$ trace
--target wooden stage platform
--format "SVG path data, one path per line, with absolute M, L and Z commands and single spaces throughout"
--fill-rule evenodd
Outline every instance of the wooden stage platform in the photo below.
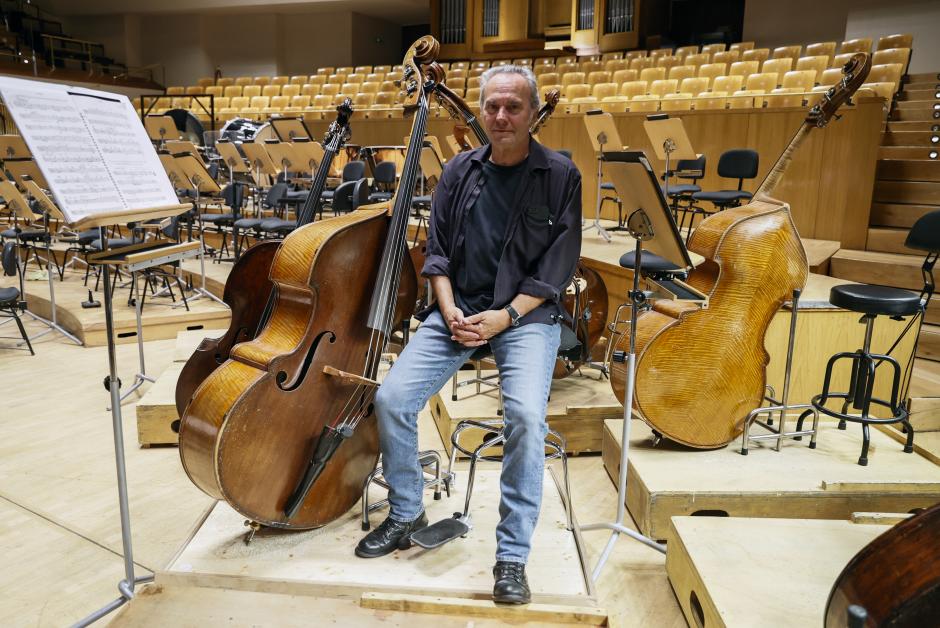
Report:
M 668 532 L 667 573 L 689 626 L 714 628 L 756 626 L 773 626 L 777 628 L 799 628 L 822 625 L 827 598 L 836 579 L 850 559 L 864 546 L 891 526 L 855 523 L 847 521 L 818 520 L 674 517 Z
M 785 440 L 780 452 L 773 451 L 769 444 L 751 444 L 749 456 L 741 456 L 739 440 L 722 449 L 709 451 L 691 450 L 665 441 L 654 447 L 651 441 L 651 430 L 644 422 L 634 420 L 629 458 L 627 507 L 642 532 L 656 539 L 667 539 L 670 518 L 685 515 L 822 519 L 849 519 L 852 513 L 861 511 L 908 512 L 940 502 L 940 467 L 916 453 L 904 454 L 900 444 L 878 430 L 872 430 L 868 467 L 856 465 L 861 446 L 861 427 L 853 425 L 843 432 L 834 423 L 821 421 L 816 450 L 808 448 L 807 441 Z M 608 473 L 615 482 L 619 474 L 621 419 L 605 424 L 603 460 Z

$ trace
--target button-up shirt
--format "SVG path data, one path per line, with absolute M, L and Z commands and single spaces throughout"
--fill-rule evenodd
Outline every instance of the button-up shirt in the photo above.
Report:
M 530 139 L 528 160 L 512 206 L 494 285 L 494 309 L 502 308 L 520 293 L 546 300 L 523 317 L 521 323 L 552 323 L 567 316 L 561 306 L 561 299 L 574 274 L 580 253 L 581 241 L 581 175 L 572 161 Z M 453 285 L 457 270 L 468 261 L 464 259 L 464 229 L 468 212 L 480 194 L 483 165 L 490 158 L 491 150 L 488 145 L 455 156 L 446 166 L 434 192 L 428 234 L 426 262 L 422 270 L 422 276 L 449 276 Z M 436 304 L 417 315 L 422 320 L 435 308 Z

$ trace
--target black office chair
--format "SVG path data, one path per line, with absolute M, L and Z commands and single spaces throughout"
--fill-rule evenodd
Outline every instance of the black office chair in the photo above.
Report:
M 940 253 L 940 209 L 923 216 L 915 222 L 906 239 L 905 247 L 927 252 L 922 268 L 924 286 L 919 294 L 905 289 L 870 284 L 844 284 L 832 287 L 829 300 L 835 306 L 862 314 L 860 322 L 866 325 L 863 347 L 855 352 L 842 352 L 834 355 L 828 361 L 821 394 L 815 396 L 810 403 L 819 411 L 839 419 L 839 429 L 845 429 L 847 421 L 863 424 L 863 444 L 858 464 L 864 466 L 868 464 L 869 436 L 869 424 L 901 423 L 907 436 L 904 450 L 907 454 L 913 451 L 914 431 L 909 421 L 909 411 L 905 404 L 906 392 L 913 360 L 903 375 L 899 363 L 890 354 L 908 332 L 919 334 L 924 315 L 935 288 L 933 270 Z M 880 315 L 900 319 L 911 316 L 909 323 L 886 354 L 871 354 L 871 341 L 875 318 Z M 830 392 L 831 377 L 835 364 L 842 359 L 848 359 L 852 366 L 848 392 Z M 886 365 L 890 367 L 892 385 L 890 400 L 873 398 L 873 390 L 877 369 Z M 872 404 L 890 409 L 890 416 L 880 418 L 869 415 Z M 844 400 L 840 412 L 826 407 L 828 399 Z M 813 410 L 802 413 L 796 429 L 801 430 L 803 421 Z M 855 412 L 849 412 L 849 404 Z
M 366 165 L 365 161 L 356 160 L 348 162 L 344 167 L 342 174 L 342 183 L 353 181 L 357 181 L 365 177 L 365 169 Z M 333 190 L 324 190 L 321 194 L 322 201 L 330 205 L 335 189 Z
M 395 162 L 391 161 L 384 161 L 377 164 L 373 171 L 373 177 L 376 189 L 370 195 L 369 202 L 380 202 L 389 200 L 393 197 L 397 171 Z
M 222 189 L 221 196 L 224 202 L 232 211 L 220 214 L 206 213 L 202 214 L 202 222 L 214 226 L 216 232 L 222 235 L 222 240 L 219 250 L 219 254 L 214 261 L 221 262 L 223 252 L 228 252 L 228 234 L 230 229 L 234 232 L 234 223 L 241 219 L 241 209 L 243 205 L 245 196 L 245 185 L 240 183 L 232 183 L 227 185 Z M 233 234 L 233 240 L 237 237 Z
M 693 194 L 702 192 L 698 182 L 704 175 L 707 161 L 706 156 L 702 156 L 696 159 L 689 159 L 679 160 L 674 169 L 665 175 L 690 182 L 688 183 L 673 183 L 671 178 L 667 192 L 675 220 L 680 231 L 683 227 L 687 216 L 691 213 L 694 205 Z
M 261 219 L 258 228 L 262 235 L 277 238 L 283 238 L 297 227 L 297 220 L 275 217 Z M 276 210 L 283 207 L 289 188 L 286 183 L 281 182 L 274 185 L 270 188 L 263 206 Z
M 0 312 L 6 314 L 6 318 L 14 318 L 21 335 L 31 354 L 36 355 L 18 313 L 26 310 L 26 300 L 21 298 L 20 290 L 15 287 L 0 288 Z M 18 255 L 16 243 L 11 241 L 4 244 L 0 256 L 0 262 L 4 276 L 16 276 L 18 272 Z
M 702 191 L 691 194 L 693 201 L 706 201 L 711 203 L 715 206 L 717 211 L 741 205 L 743 201 L 749 201 L 752 197 L 752 193 L 742 189 L 744 180 L 756 178 L 759 164 L 759 156 L 756 151 L 748 149 L 733 149 L 722 153 L 718 163 L 717 172 L 720 177 L 738 180 L 737 188 L 733 190 Z

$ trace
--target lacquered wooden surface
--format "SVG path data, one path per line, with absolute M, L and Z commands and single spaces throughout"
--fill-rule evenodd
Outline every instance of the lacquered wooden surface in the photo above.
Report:
M 825 628 L 845 627 L 848 606 L 854 604 L 863 606 L 869 615 L 865 627 L 919 628 L 936 625 L 940 614 L 940 504 L 899 523 L 872 541 L 850 560 L 835 582 L 826 607 Z
M 281 510 L 301 477 L 323 427 L 336 417 L 357 387 L 323 373 L 324 365 L 355 373 L 363 372 L 370 333 L 365 322 L 388 222 L 384 209 L 362 210 L 331 220 L 313 223 L 291 233 L 276 253 L 270 276 L 279 293 L 271 319 L 255 340 L 235 346 L 230 360 L 214 372 L 196 391 L 181 422 L 180 449 L 183 465 L 193 481 L 210 495 L 221 497 L 249 519 L 271 526 L 295 528 L 318 527 L 347 511 L 359 497 L 363 480 L 374 467 L 378 454 L 377 433 L 374 418 L 366 418 L 333 457 L 296 516 L 288 522 Z
M 224 335 L 218 338 L 205 338 L 187 362 L 177 382 L 176 393 L 177 412 L 182 416 L 186 406 L 198 386 L 221 364 L 228 359 L 232 347 L 237 343 L 251 340 L 257 331 L 265 306 L 273 288 L 269 275 L 273 259 L 280 242 L 269 241 L 259 243 L 246 250 L 232 268 L 225 285 L 223 300 L 229 307 L 232 313 L 230 324 Z
M 637 368 L 635 405 L 645 422 L 669 439 L 692 447 L 713 448 L 725 445 L 741 433 L 746 415 L 762 402 L 769 358 L 764 347 L 764 335 L 772 317 L 795 288 L 803 288 L 808 272 L 805 254 L 785 203 L 759 201 L 713 215 L 698 226 L 689 248 L 709 260 L 691 273 L 688 283 L 709 295 L 708 309 L 661 301 L 637 319 Z M 619 399 L 624 399 L 625 365 L 614 362 L 610 381 Z M 629 350 L 629 337 L 625 333 L 618 341 L 617 350 Z

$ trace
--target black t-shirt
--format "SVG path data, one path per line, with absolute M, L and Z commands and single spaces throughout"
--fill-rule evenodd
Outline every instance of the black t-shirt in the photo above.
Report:
M 469 211 L 464 227 L 464 254 L 462 262 L 456 272 L 455 299 L 456 305 L 467 316 L 493 308 L 493 296 L 497 270 L 505 241 L 506 231 L 512 209 L 512 204 L 520 185 L 527 159 L 513 166 L 501 166 L 488 161 L 483 165 L 483 183 L 478 197 Z

